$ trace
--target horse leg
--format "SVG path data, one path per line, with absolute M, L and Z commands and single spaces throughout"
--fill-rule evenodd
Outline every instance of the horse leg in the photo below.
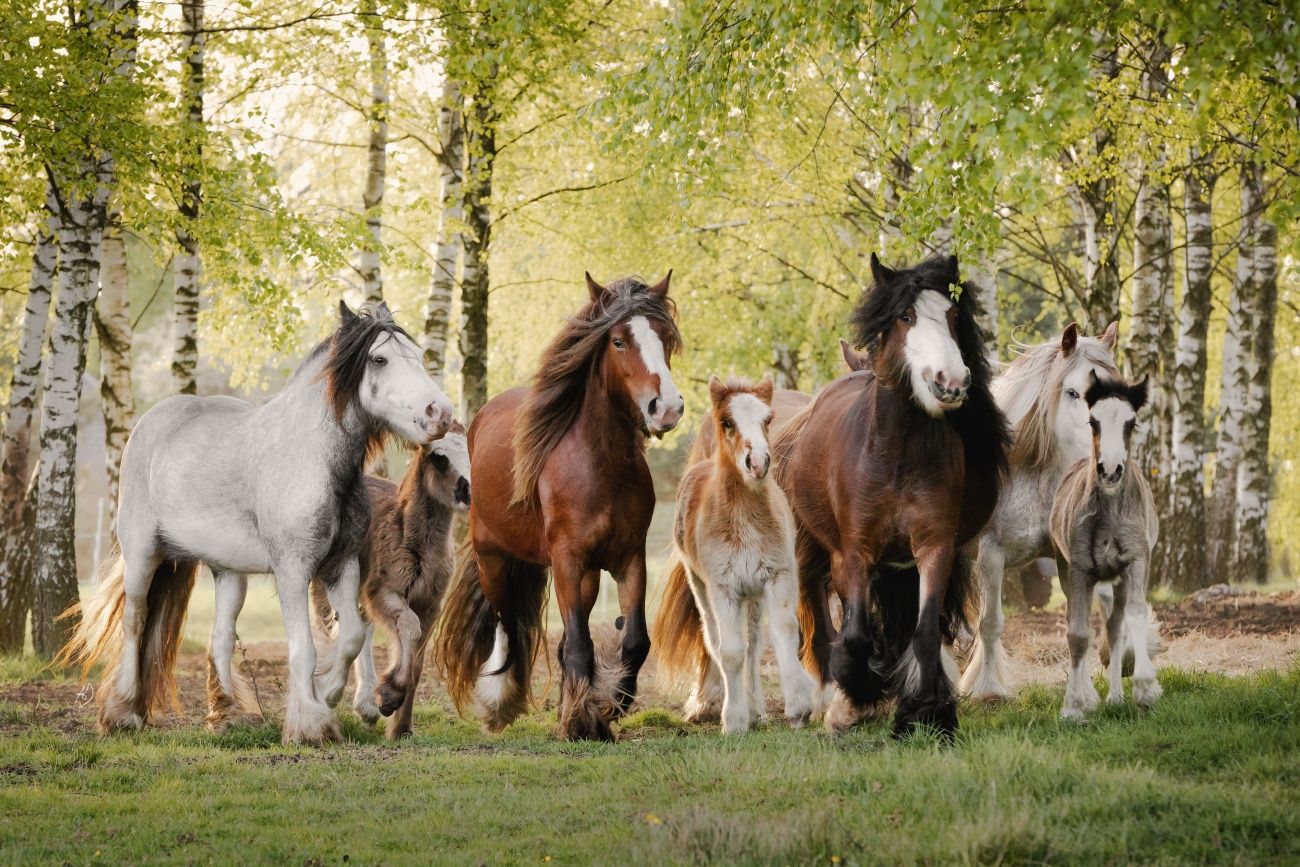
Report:
M 649 652 L 650 642 L 645 610 L 646 582 L 646 567 L 644 550 L 633 557 L 619 573 L 618 590 L 623 632 L 620 643 L 619 659 L 622 670 L 617 695 L 617 711 L 619 715 L 625 713 L 635 699 L 639 672 Z
M 1127 589 L 1123 576 L 1113 581 L 1113 606 L 1106 620 L 1106 640 L 1109 651 L 1108 678 L 1109 688 L 1107 703 L 1113 705 L 1123 704 L 1124 700 L 1123 678 L 1125 657 L 1132 652 L 1132 640 L 1126 628 L 1125 617 L 1127 605 Z
M 1088 673 L 1087 656 L 1091 635 L 1091 595 L 1087 574 L 1068 565 L 1058 558 L 1059 570 L 1067 596 L 1067 636 L 1071 659 L 1071 666 L 1061 713 L 1061 718 L 1069 720 L 1079 720 L 1097 707 L 1100 699 Z
M 617 706 L 614 695 L 604 695 L 596 665 L 595 651 L 589 628 L 589 617 L 599 589 L 599 571 L 584 569 L 579 559 L 571 556 L 555 558 L 553 567 L 556 592 L 564 629 L 560 650 L 562 676 L 559 718 L 561 736 L 570 740 L 614 740 L 609 724 Z
M 401 595 L 385 587 L 375 593 L 370 606 L 382 617 L 397 644 L 392 649 L 389 667 L 379 681 L 375 694 L 381 712 L 385 717 L 393 714 L 403 703 L 410 686 L 412 665 L 422 633 L 420 620 Z
M 530 647 L 512 647 L 510 635 L 515 635 L 520 642 L 525 640 L 526 625 L 521 627 L 519 615 L 530 613 L 525 611 L 516 612 L 516 603 L 511 591 L 511 572 L 517 565 L 508 558 L 493 554 L 471 553 L 478 567 L 480 589 L 497 619 L 491 652 L 481 667 L 474 685 L 474 698 L 485 726 L 490 732 L 500 732 L 527 708 L 529 680 L 534 657 Z M 532 592 L 516 586 L 516 594 Z M 539 571 L 538 580 L 544 582 L 544 574 Z
M 945 740 L 951 740 L 958 727 L 955 692 L 942 663 L 941 612 L 954 563 L 955 552 L 950 544 L 919 551 L 916 558 L 920 586 L 919 611 L 911 639 L 898 662 L 899 702 L 893 729 L 894 736 L 899 737 L 918 727 L 935 728 Z
M 1133 699 L 1141 707 L 1150 708 L 1163 694 L 1150 655 L 1150 632 L 1157 627 L 1152 621 L 1146 597 L 1147 571 L 1147 560 L 1138 560 L 1129 566 L 1124 579 L 1127 583 L 1126 630 L 1134 656 L 1133 681 Z
M 981 537 L 976 563 L 977 580 L 984 593 L 978 632 L 972 653 L 961 681 L 961 692 L 975 699 L 994 701 L 1004 700 L 1012 696 L 1007 684 L 1007 657 L 1001 642 L 1004 621 L 1001 596 L 1005 570 L 1005 554 L 992 534 Z
M 715 642 L 710 648 L 721 671 L 724 688 L 724 697 L 722 713 L 722 733 L 736 733 L 748 730 L 752 724 L 752 717 L 748 706 L 750 686 L 746 681 L 744 667 L 746 653 L 745 640 L 745 614 L 742 602 L 712 582 L 707 582 L 704 589 L 715 617 Z
M 386 730 L 386 738 L 394 741 L 412 734 L 413 708 L 427 653 L 427 643 L 431 634 L 436 617 L 431 616 L 426 620 L 421 620 L 421 633 L 417 640 L 410 666 L 409 681 L 402 704 L 390 718 Z
M 758 724 L 765 715 L 766 708 L 761 681 L 761 658 L 763 650 L 763 637 L 761 629 L 762 613 L 762 604 L 761 597 L 752 597 L 744 600 L 742 605 L 745 617 L 745 628 L 744 637 L 746 650 L 744 667 L 751 726 Z
M 359 606 L 360 567 L 356 557 L 350 557 L 344 561 L 334 582 L 327 586 L 327 594 L 336 616 L 336 632 L 331 648 L 331 656 L 318 679 L 318 693 L 332 709 L 341 698 L 346 687 L 349 672 L 364 643 L 365 635 L 365 624 L 361 616 Z
M 688 722 L 701 723 L 721 719 L 721 708 L 725 694 L 719 662 L 719 642 L 717 614 L 713 609 L 705 582 L 687 566 L 688 584 L 695 599 L 700 616 L 702 630 L 707 653 L 701 664 L 696 685 L 684 707 L 684 715 Z
M 824 724 L 829 732 L 841 733 L 867 718 L 881 714 L 888 685 L 881 673 L 872 667 L 872 655 L 875 644 L 874 627 L 870 610 L 870 571 L 872 564 L 857 555 L 842 556 L 837 554 L 832 560 L 832 573 L 836 588 L 843 601 L 843 623 L 838 640 L 833 644 L 829 660 L 829 674 L 838 687 L 825 714 Z
M 329 706 L 318 698 L 315 690 L 316 652 L 312 637 L 308 588 L 312 573 L 305 565 L 295 559 L 276 564 L 275 578 L 288 644 L 289 668 L 289 691 L 282 741 L 286 745 L 298 743 L 313 745 L 339 740 L 341 735 L 336 719 Z
M 768 612 L 770 634 L 779 672 L 783 696 L 785 716 L 793 728 L 803 727 L 815 710 L 814 695 L 817 689 L 817 684 L 799 662 L 799 630 L 796 612 L 797 578 L 791 571 L 776 574 L 764 587 L 765 602 Z
M 143 727 L 148 712 L 143 681 L 144 672 L 140 671 L 141 643 L 148 615 L 148 596 L 156 571 L 161 561 L 154 545 L 127 545 L 127 539 L 122 539 L 124 595 L 122 621 L 122 641 L 116 664 L 106 677 L 109 686 L 99 705 L 99 731 L 105 734 L 121 730 L 137 730 Z
M 205 718 L 206 727 L 215 733 L 225 732 L 231 725 L 243 722 L 260 723 L 262 716 L 246 682 L 233 666 L 233 656 L 237 640 L 237 618 L 245 602 L 247 589 L 247 577 L 239 573 L 224 570 L 214 574 L 215 608 L 208 655 L 208 689 L 209 711 Z
M 365 635 L 361 651 L 353 665 L 353 671 L 357 680 L 353 701 L 354 710 L 360 719 L 368 725 L 373 725 L 381 715 L 380 710 L 374 698 L 378 680 L 374 657 L 374 624 L 368 621 L 365 625 Z

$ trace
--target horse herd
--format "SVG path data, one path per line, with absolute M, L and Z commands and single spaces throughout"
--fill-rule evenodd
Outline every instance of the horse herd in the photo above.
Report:
M 493 397 L 464 430 L 414 344 L 383 305 L 357 314 L 341 303 L 339 329 L 313 351 L 281 392 L 258 408 L 230 397 L 173 396 L 140 417 L 123 455 L 117 545 L 60 661 L 106 667 L 97 697 L 100 732 L 139 728 L 175 702 L 174 668 L 185 610 L 201 563 L 216 577 L 216 611 L 208 657 L 209 728 L 260 720 L 260 710 L 232 660 L 249 573 L 273 573 L 288 641 L 289 681 L 284 743 L 320 743 L 340 737 L 334 711 L 355 668 L 355 710 L 369 723 L 386 714 L 390 739 L 410 733 L 413 700 L 426 657 L 431 657 L 453 701 L 499 732 L 529 707 L 534 666 L 544 647 L 548 575 L 562 624 L 559 729 L 566 739 L 612 739 L 611 724 L 631 706 L 652 639 L 646 612 L 646 537 L 656 499 L 645 455 L 646 439 L 673 430 L 685 410 L 669 366 L 681 343 L 668 273 L 655 286 L 630 278 L 602 286 L 587 275 L 589 302 L 566 322 L 544 352 L 532 384 Z M 1113 359 L 1116 329 L 1088 338 L 1071 325 L 1056 339 L 1028 348 L 995 379 L 977 320 L 976 289 L 959 278 L 957 257 L 935 257 L 908 269 L 890 270 L 872 256 L 873 286 L 852 314 L 854 345 L 840 341 L 849 370 L 813 397 L 761 382 L 710 380 L 711 413 L 699 430 L 678 492 L 674 544 L 653 636 L 662 672 L 692 679 L 686 714 L 693 721 L 721 718 L 723 732 L 746 731 L 763 715 L 759 666 L 766 618 L 788 719 L 796 727 L 818 716 L 835 732 L 894 708 L 896 735 L 924 726 L 950 738 L 957 729 L 956 668 L 948 651 L 965 627 L 979 587 L 985 599 L 961 690 L 978 699 L 1008 695 L 1000 594 L 1004 569 L 1040 556 L 1056 556 L 1067 597 L 1071 666 L 1062 716 L 1077 719 L 1100 701 L 1087 671 L 1092 594 L 1103 599 L 1111 702 L 1124 701 L 1122 676 L 1132 673 L 1134 701 L 1149 706 L 1161 694 L 1150 657 L 1160 649 L 1144 590 L 1156 523 L 1150 492 L 1128 451 L 1147 387 L 1123 381 Z M 618 650 L 598 653 L 588 624 L 604 569 L 619 587 Z M 417 447 L 401 484 L 364 475 L 364 467 L 390 435 Z M 389 670 L 378 676 L 371 647 L 376 622 L 392 633 Z M 458 551 L 452 544 L 453 517 L 468 510 L 467 535 Z

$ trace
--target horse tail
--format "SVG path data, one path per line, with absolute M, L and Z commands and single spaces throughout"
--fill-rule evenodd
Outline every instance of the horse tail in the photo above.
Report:
M 801 528 L 796 537 L 799 596 L 797 611 L 801 637 L 800 656 L 805 668 L 821 682 L 829 679 L 829 655 L 834 629 L 828 605 L 830 566 L 829 555 Z
M 973 561 L 968 551 L 960 548 L 955 555 L 942 605 L 940 620 L 941 638 L 944 644 L 952 646 L 963 632 L 967 630 L 975 616 L 978 588 L 973 567 Z
M 139 676 L 141 685 L 130 710 L 146 719 L 152 714 L 179 708 L 175 677 L 175 665 L 189 601 L 198 573 L 199 562 L 191 560 L 166 560 L 154 570 L 147 595 L 140 643 Z M 68 608 L 60 617 L 82 616 L 73 635 L 55 659 L 55 664 L 66 667 L 79 665 L 84 680 L 94 666 L 111 658 L 114 662 L 103 678 L 106 685 L 114 680 L 122 649 L 122 622 L 126 600 L 125 563 L 117 545 L 101 567 L 99 585 L 93 596 L 84 604 L 76 603 Z M 116 697 L 112 689 L 100 690 L 100 728 L 108 728 L 122 709 L 106 707 Z
M 705 645 L 700 617 L 694 596 L 689 586 L 686 567 L 679 552 L 673 550 L 664 579 L 661 600 L 652 630 L 652 644 L 658 660 L 656 674 L 667 682 L 679 682 L 695 675 L 701 666 L 708 664 L 707 650 Z
M 435 658 L 450 697 L 460 713 L 467 705 L 477 705 L 484 715 L 484 721 L 490 730 L 499 731 L 525 710 L 530 699 L 532 669 L 544 643 L 544 604 L 546 596 L 546 570 L 540 566 L 511 559 L 505 578 L 510 595 L 509 607 L 498 615 L 484 593 L 480 565 L 471 543 L 467 539 L 459 549 L 455 568 L 434 637 Z

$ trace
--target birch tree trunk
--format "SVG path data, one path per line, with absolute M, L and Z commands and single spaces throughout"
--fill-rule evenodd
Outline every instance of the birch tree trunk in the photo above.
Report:
M 42 553 L 36 563 L 34 580 L 33 639 L 37 654 L 49 659 L 65 642 L 72 624 L 55 619 L 78 599 L 75 539 L 75 480 L 77 461 L 78 410 L 86 356 L 89 317 L 99 288 L 99 249 L 103 233 L 111 167 L 106 157 L 95 163 L 86 163 L 85 174 L 94 184 L 92 192 L 62 200 L 60 208 L 58 293 L 46 367 L 41 419 L 40 454 L 34 546 Z
M 495 134 L 496 115 L 493 106 L 480 94 L 472 103 L 473 122 L 469 125 L 467 134 L 468 168 L 464 189 L 465 215 L 464 254 L 462 277 L 462 316 L 458 347 L 462 360 L 462 415 L 467 423 L 487 399 L 488 383 L 487 376 L 489 277 L 489 256 L 491 224 L 490 200 L 496 147 Z
M 423 334 L 423 346 L 426 365 L 431 375 L 442 385 L 445 375 L 449 325 L 458 264 L 463 242 L 463 225 L 465 153 L 464 103 L 460 83 L 451 78 L 446 82 L 438 120 L 440 149 L 441 203 L 441 219 L 428 305 Z
M 3 434 L 3 462 L 0 466 L 0 653 L 22 652 L 32 592 L 29 564 L 23 554 L 30 546 L 33 514 L 25 494 L 30 476 L 32 428 L 39 390 L 42 357 L 57 261 L 57 219 L 52 198 L 47 203 L 47 215 L 34 240 L 32 268 L 17 356 L 13 371 Z
M 200 214 L 202 188 L 200 176 L 204 133 L 205 46 L 204 17 L 204 0 L 182 0 L 181 6 L 185 44 L 184 53 L 185 73 L 182 80 L 182 97 L 187 116 L 187 177 L 184 181 L 179 209 L 182 221 L 175 235 L 180 249 L 174 265 L 174 351 L 172 366 L 174 388 L 179 394 L 197 394 L 198 320 L 202 266 L 199 244 L 193 228 Z
M 364 25 L 369 52 L 370 100 L 367 112 L 369 131 L 367 173 L 363 196 L 366 226 L 369 237 L 359 252 L 358 270 L 362 278 L 366 301 L 374 304 L 383 300 L 381 265 L 382 231 L 382 208 L 386 179 L 386 151 L 388 140 L 388 71 L 386 37 L 382 18 L 378 13 L 375 0 L 363 0 L 360 11 Z
M 94 321 L 100 348 L 100 380 L 102 409 L 105 429 L 109 529 L 115 528 L 118 498 L 121 459 L 133 420 L 134 406 L 131 366 L 132 337 L 126 252 L 119 214 L 114 213 L 109 216 L 101 247 L 100 294 L 96 305 Z
M 1114 160 L 1114 130 L 1103 119 L 1088 137 L 1085 177 L 1075 185 L 1075 203 L 1082 223 L 1084 235 L 1084 282 L 1082 304 L 1087 322 L 1086 333 L 1101 334 L 1117 312 L 1121 288 L 1118 268 L 1119 238 L 1122 227 L 1117 206 L 1117 186 L 1110 163 Z M 1104 40 L 1096 52 L 1094 76 L 1100 79 L 1113 80 L 1119 73 L 1118 51 L 1113 40 Z
M 1248 184 L 1243 184 L 1241 191 L 1242 224 L 1238 242 L 1236 281 L 1229 301 L 1222 356 L 1220 403 L 1214 475 L 1208 512 L 1209 529 L 1207 557 L 1211 583 L 1229 581 L 1236 534 L 1238 466 L 1249 434 L 1247 427 L 1248 396 L 1251 380 L 1256 291 L 1252 244 L 1258 232 L 1259 207 L 1254 197 L 1256 191 Z
M 998 317 L 999 313 L 998 288 L 997 284 L 999 271 L 996 252 L 981 258 L 976 273 L 976 284 L 978 288 L 979 314 L 978 321 L 987 343 L 987 352 L 996 365 L 1000 358 L 998 339 L 999 335 Z
M 1192 591 L 1213 583 L 1207 570 L 1205 480 L 1205 435 L 1204 406 L 1207 365 L 1207 326 L 1211 315 L 1213 258 L 1212 196 L 1216 178 L 1193 151 L 1190 168 L 1184 176 L 1186 253 L 1183 296 L 1178 314 L 1178 333 L 1172 380 L 1172 463 L 1168 514 L 1162 522 L 1160 541 L 1165 550 L 1166 572 L 1176 590 Z
M 1269 548 L 1267 531 L 1271 473 L 1269 446 L 1272 414 L 1271 384 L 1277 300 L 1277 230 L 1265 214 L 1264 173 L 1260 163 L 1250 162 L 1242 166 L 1242 208 L 1253 208 L 1255 233 L 1249 240 L 1249 259 L 1254 297 L 1251 326 L 1252 346 L 1247 366 L 1249 379 L 1243 425 L 1246 435 L 1237 469 L 1235 527 L 1232 573 L 1239 580 L 1265 583 L 1269 576 Z

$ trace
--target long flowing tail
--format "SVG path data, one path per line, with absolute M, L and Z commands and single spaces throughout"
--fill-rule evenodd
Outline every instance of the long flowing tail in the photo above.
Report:
M 679 683 L 695 678 L 700 668 L 709 663 L 699 613 L 694 596 L 689 586 L 685 565 L 678 551 L 671 554 L 663 580 L 661 599 L 652 629 L 652 646 L 657 658 L 656 676 L 664 683 Z
M 73 604 L 62 616 L 82 615 L 72 637 L 54 661 L 63 667 L 80 666 L 82 678 L 87 678 L 92 668 L 103 661 L 112 661 L 102 680 L 105 686 L 99 692 L 101 728 L 112 729 L 119 712 L 135 713 L 145 720 L 151 715 L 179 707 L 175 679 L 175 661 L 179 648 L 189 599 L 197 577 L 198 561 L 164 561 L 154 572 L 147 597 L 144 625 L 140 641 L 139 682 L 137 689 L 125 708 L 111 707 L 116 695 L 114 684 L 122 650 L 122 621 L 126 598 L 124 561 L 116 545 L 107 561 L 101 566 L 99 587 L 85 604 Z
M 490 730 L 497 731 L 506 726 L 526 708 L 531 696 L 531 673 L 544 644 L 544 605 L 547 587 L 545 568 L 513 560 L 506 576 L 509 606 L 499 617 L 483 592 L 479 563 L 468 539 L 458 550 L 456 566 L 433 640 L 435 661 L 452 701 L 461 713 L 466 705 L 478 705 Z

